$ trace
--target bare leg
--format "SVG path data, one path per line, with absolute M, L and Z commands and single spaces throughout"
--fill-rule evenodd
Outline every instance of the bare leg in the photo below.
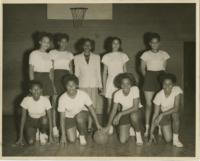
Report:
M 119 139 L 120 143 L 126 143 L 127 142 L 129 138 L 129 134 L 130 124 L 126 124 L 128 125 L 120 125 L 119 128 Z
M 155 92 L 149 91 L 145 91 L 144 93 L 146 102 L 145 117 L 145 126 L 146 130 L 144 135 L 147 137 L 149 134 L 149 132 L 151 121 L 150 122 L 152 111 L 152 100 Z
M 52 122 L 53 126 L 53 136 L 57 138 L 59 137 L 59 133 L 57 127 L 56 123 L 57 125 L 57 114 L 56 110 L 57 106 L 57 101 L 58 97 L 59 96 L 55 95 L 53 96 L 52 97 L 52 116 L 53 124 Z

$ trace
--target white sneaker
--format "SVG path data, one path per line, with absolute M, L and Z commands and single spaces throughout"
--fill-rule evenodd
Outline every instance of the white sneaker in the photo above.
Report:
M 129 132 L 130 136 L 135 136 L 135 132 L 133 127 L 130 127 Z
M 85 145 L 87 145 L 87 140 L 86 142 L 85 136 L 81 135 L 80 135 L 79 139 L 80 137 L 80 144 L 84 146 Z
M 40 139 L 40 133 L 39 129 L 37 129 L 36 136 L 36 141 L 39 141 Z
M 136 144 L 141 146 L 142 144 L 143 146 L 143 142 L 142 137 L 140 132 L 136 132 Z
M 78 130 L 76 130 L 76 136 L 78 139 L 80 135 Z
M 109 135 L 112 135 L 114 130 L 113 127 L 114 126 L 111 126 L 108 132 Z
M 173 145 L 179 148 L 180 148 L 184 147 L 182 143 L 178 140 L 174 141 L 173 140 Z
M 53 136 L 55 137 L 59 137 L 59 132 L 57 127 L 55 127 L 57 126 L 53 127 Z
M 40 133 L 40 143 L 41 145 L 45 145 L 47 143 L 48 139 L 48 135 L 44 133 Z

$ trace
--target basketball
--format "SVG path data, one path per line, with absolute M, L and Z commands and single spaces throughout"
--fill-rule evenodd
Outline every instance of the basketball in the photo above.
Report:
M 108 134 L 107 134 L 103 132 L 98 130 L 98 131 L 95 132 L 93 137 L 95 142 L 98 144 L 106 144 L 108 140 Z

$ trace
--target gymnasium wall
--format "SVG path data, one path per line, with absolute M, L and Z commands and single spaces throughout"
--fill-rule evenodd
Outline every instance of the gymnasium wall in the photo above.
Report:
M 27 79 L 28 55 L 33 47 L 33 42 L 31 36 L 35 31 L 60 32 L 64 32 L 70 34 L 70 43 L 69 50 L 74 51 L 74 44 L 80 37 L 88 37 L 95 40 L 96 44 L 96 48 L 95 52 L 99 54 L 105 52 L 104 47 L 104 42 L 107 37 L 112 36 L 119 36 L 123 42 L 123 49 L 131 59 L 128 64 L 128 71 L 136 74 L 136 59 L 140 51 L 144 49 L 143 38 L 144 33 L 151 31 L 158 32 L 161 36 L 162 43 L 161 48 L 170 54 L 171 58 L 168 64 L 168 70 L 176 74 L 178 78 L 178 82 L 183 88 L 183 41 L 195 41 L 195 5 L 189 4 L 139 4 L 113 4 L 113 20 L 105 20 L 101 21 L 95 20 L 89 20 L 84 23 L 84 26 L 78 29 L 74 29 L 71 21 L 67 20 L 47 20 L 47 6 L 44 4 L 30 4 L 32 5 L 23 4 L 21 5 L 4 5 L 3 8 L 3 83 L 3 114 L 13 114 L 19 106 L 15 106 L 20 102 L 23 95 L 23 82 Z

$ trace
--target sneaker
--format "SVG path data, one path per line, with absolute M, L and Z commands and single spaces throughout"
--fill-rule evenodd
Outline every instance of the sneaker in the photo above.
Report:
M 85 136 L 81 135 L 80 135 L 79 139 L 80 137 L 80 144 L 84 146 L 85 145 L 87 145 L 87 140 L 86 142 Z
M 39 141 L 40 139 L 40 133 L 39 129 L 37 129 L 36 136 L 36 141 Z
M 182 143 L 178 140 L 174 141 L 173 140 L 173 145 L 179 148 L 180 148 L 184 147 Z
M 108 133 L 110 135 L 112 135 L 114 130 L 113 127 L 114 126 L 111 126 Z
M 48 135 L 44 133 L 40 133 L 40 143 L 41 145 L 45 145 L 47 143 L 48 139 Z
M 55 137 L 59 137 L 59 132 L 57 127 L 55 127 L 57 126 L 53 127 L 53 136 Z
M 129 130 L 130 137 L 131 136 L 135 136 L 135 132 L 133 127 L 132 126 Z

